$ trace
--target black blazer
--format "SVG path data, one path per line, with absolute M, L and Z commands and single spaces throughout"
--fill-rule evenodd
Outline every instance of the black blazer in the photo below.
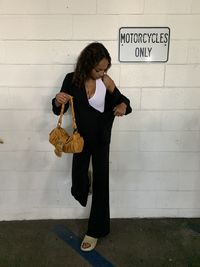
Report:
M 106 143 L 110 143 L 111 131 L 113 123 L 115 117 L 113 113 L 113 108 L 118 104 L 123 102 L 127 105 L 126 114 L 128 114 L 132 112 L 129 99 L 119 92 L 116 86 L 112 94 L 106 91 L 105 102 L 105 108 L 103 113 L 99 111 L 94 108 L 89 104 L 85 88 L 78 88 L 74 85 L 72 81 L 74 72 L 67 74 L 64 80 L 60 91 L 68 94 L 73 96 L 76 123 L 77 123 L 78 130 L 83 137 L 85 141 L 85 145 L 94 145 Z M 55 115 L 59 115 L 60 113 L 61 107 L 57 107 L 55 104 L 55 97 L 52 100 L 52 109 Z M 68 102 L 65 106 L 64 112 L 66 112 L 69 106 Z

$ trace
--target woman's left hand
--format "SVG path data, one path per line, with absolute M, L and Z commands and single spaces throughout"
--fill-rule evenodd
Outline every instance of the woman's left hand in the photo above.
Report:
M 127 106 L 126 104 L 122 102 L 123 103 L 121 103 L 116 106 L 115 107 L 113 110 L 114 111 L 114 115 L 117 116 L 121 116 L 125 115 Z

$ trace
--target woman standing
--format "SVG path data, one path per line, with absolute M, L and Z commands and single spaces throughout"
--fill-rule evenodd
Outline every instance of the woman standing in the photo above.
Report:
M 122 116 L 131 113 L 130 101 L 118 90 L 113 80 L 106 74 L 111 65 L 111 58 L 108 51 L 101 43 L 93 42 L 84 48 L 78 58 L 74 72 L 67 74 L 64 80 L 60 91 L 52 101 L 53 111 L 56 115 L 60 115 L 61 105 L 65 103 L 65 113 L 69 106 L 69 96 L 73 96 L 75 115 L 77 125 L 79 133 L 84 137 L 84 147 L 81 153 L 73 154 L 72 169 L 72 184 L 71 193 L 82 206 L 86 207 L 89 189 L 89 183 L 88 170 L 91 157 L 93 171 L 92 196 L 92 203 L 88 225 L 88 229 L 80 247 L 84 251 L 91 251 L 96 245 L 97 239 L 108 234 L 110 230 L 109 193 L 109 151 L 112 126 L 115 116 Z

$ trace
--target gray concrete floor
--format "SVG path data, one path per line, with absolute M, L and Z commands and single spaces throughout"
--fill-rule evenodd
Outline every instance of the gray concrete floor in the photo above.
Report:
M 200 219 L 113 219 L 111 222 L 111 232 L 107 237 L 100 239 L 95 250 L 111 264 L 107 267 L 113 266 L 120 267 L 200 267 Z M 77 237 L 82 238 L 87 226 L 87 220 L 42 220 L 40 221 L 22 221 L 0 222 L 0 267 L 84 267 L 91 266 L 102 267 L 107 265 L 91 265 L 79 252 L 74 250 L 69 243 L 63 240 L 54 231 L 55 227 L 59 225 L 73 232 Z

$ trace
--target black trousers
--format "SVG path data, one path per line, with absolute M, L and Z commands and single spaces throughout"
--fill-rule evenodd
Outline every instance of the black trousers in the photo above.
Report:
M 90 157 L 92 157 L 93 178 L 92 189 L 92 202 L 89 220 L 88 223 L 88 228 L 87 235 L 98 238 L 104 236 L 108 234 L 110 230 L 110 221 L 109 198 L 109 144 L 99 144 L 91 148 L 85 147 L 82 153 L 78 153 L 73 155 L 72 171 L 72 185 L 71 192 L 74 197 L 79 201 L 82 206 L 86 206 L 88 197 L 89 187 L 88 170 L 90 161 Z

